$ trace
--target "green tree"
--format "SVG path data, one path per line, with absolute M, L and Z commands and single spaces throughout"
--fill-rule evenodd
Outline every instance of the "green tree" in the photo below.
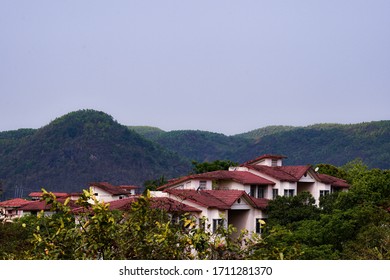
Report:
M 315 200 L 311 194 L 307 192 L 302 192 L 297 195 L 290 197 L 280 196 L 275 199 L 270 201 L 268 207 L 269 223 L 273 225 L 278 224 L 284 226 L 291 225 L 292 223 L 301 221 L 306 219 L 309 220 L 318 219 L 319 217 L 320 211 L 315 204 Z
M 157 188 L 167 183 L 168 181 L 166 180 L 164 174 L 157 179 L 152 180 L 148 180 L 144 182 L 144 194 L 148 193 L 146 192 L 149 191 L 153 191 L 157 190 Z
M 227 170 L 232 166 L 236 166 L 239 164 L 228 160 L 215 160 L 217 161 L 209 162 L 204 162 L 200 163 L 196 161 L 192 161 L 193 169 L 193 173 L 196 174 L 204 173 L 214 171 L 223 170 Z

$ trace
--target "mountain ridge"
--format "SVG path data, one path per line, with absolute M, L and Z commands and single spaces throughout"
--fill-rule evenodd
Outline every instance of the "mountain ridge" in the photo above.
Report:
M 29 191 L 35 191 L 43 187 L 53 191 L 63 191 L 72 192 L 82 190 L 89 181 L 109 181 L 114 184 L 131 184 L 142 185 L 145 181 L 163 176 L 168 178 L 186 175 L 191 172 L 191 161 L 199 162 L 219 160 L 228 160 L 241 163 L 263 154 L 283 154 L 287 156 L 286 163 L 296 165 L 326 163 L 340 166 L 359 157 L 371 168 L 390 169 L 390 121 L 378 121 L 355 124 L 316 124 L 304 127 L 282 126 L 270 126 L 230 136 L 219 133 L 197 130 L 185 130 L 165 131 L 157 127 L 143 126 L 127 126 L 120 124 L 109 115 L 103 112 L 92 110 L 79 110 L 65 115 L 38 129 L 22 129 L 11 131 L 0 132 L 0 189 L 4 188 L 5 196 L 12 197 L 18 187 L 25 190 L 24 195 Z

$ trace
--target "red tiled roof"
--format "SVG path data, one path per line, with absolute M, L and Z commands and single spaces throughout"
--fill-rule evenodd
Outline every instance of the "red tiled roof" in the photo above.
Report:
M 201 212 L 201 210 L 191 206 L 187 205 L 166 197 L 152 197 L 150 203 L 150 207 L 158 209 L 162 209 L 168 212 Z M 109 208 L 112 210 L 128 210 L 131 208 L 131 204 L 136 201 L 137 197 L 132 197 L 130 198 L 122 199 L 109 202 Z
M 302 178 L 311 168 L 311 166 L 310 165 L 306 165 L 304 166 L 286 166 L 274 167 L 275 169 L 280 170 L 289 174 L 298 180 Z M 314 173 L 311 175 L 316 176 L 315 173 L 315 172 L 311 172 Z
M 202 180 L 231 180 L 243 184 L 250 185 L 248 184 L 267 185 L 274 185 L 275 183 L 262 177 L 246 171 L 236 171 L 218 170 L 220 171 L 206 172 L 208 173 L 196 174 L 187 176 L 179 178 L 175 180 L 172 180 L 168 183 L 158 188 L 160 190 L 164 189 L 183 182 L 194 179 Z
M 20 209 L 24 211 L 37 211 L 46 210 L 50 210 L 51 206 L 44 201 L 31 201 L 31 202 L 21 207 Z
M 131 185 L 119 185 L 121 186 L 117 186 L 120 188 L 126 190 L 140 189 L 142 187 Z
M 240 198 L 244 197 L 252 206 L 256 208 L 260 208 L 260 203 L 254 201 L 245 191 L 237 190 L 203 190 L 199 191 L 193 190 L 186 190 L 168 189 L 164 191 L 167 192 L 178 197 L 184 201 L 187 200 L 194 203 L 204 207 L 211 208 L 215 208 L 223 210 L 230 209 L 233 204 Z
M 244 166 L 265 174 L 280 181 L 296 182 L 300 179 L 298 179 L 289 173 L 285 171 L 279 167 L 273 167 L 262 165 L 246 165 Z
M 318 176 L 323 183 L 329 184 L 334 187 L 347 188 L 351 187 L 350 186 L 345 180 L 335 177 L 325 174 L 318 174 Z
M 69 193 L 57 192 L 52 192 L 56 197 L 57 198 L 64 198 L 70 196 L 70 194 Z M 27 196 L 32 197 L 41 197 L 43 194 L 43 192 L 32 192 Z
M 272 159 L 283 159 L 288 157 L 281 155 L 279 155 L 266 154 L 261 156 L 260 156 L 254 159 L 248 161 L 244 163 L 244 165 L 246 164 L 250 164 L 260 161 L 260 160 L 269 158 Z
M 0 203 L 0 207 L 8 207 L 17 208 L 32 202 L 27 200 L 19 198 L 15 198 L 15 199 L 8 200 L 1 202 Z
M 253 201 L 257 208 L 258 208 L 263 210 L 267 208 L 269 200 L 264 198 L 256 198 L 249 196 L 252 201 Z
M 51 204 L 47 204 L 46 201 L 42 200 L 38 201 L 31 201 L 28 203 L 22 206 L 20 209 L 24 211 L 39 211 L 43 210 L 46 211 L 50 210 L 52 206 Z M 72 208 L 76 208 L 77 206 L 74 201 L 70 201 L 68 205 L 68 206 Z M 63 198 L 59 199 L 57 199 L 58 202 L 63 203 L 65 202 L 65 199 Z
M 128 191 L 125 190 L 128 188 L 123 188 L 120 186 L 116 186 L 112 185 L 107 182 L 93 182 L 89 184 L 92 188 L 92 186 L 98 187 L 107 192 L 113 195 L 119 195 L 128 194 Z

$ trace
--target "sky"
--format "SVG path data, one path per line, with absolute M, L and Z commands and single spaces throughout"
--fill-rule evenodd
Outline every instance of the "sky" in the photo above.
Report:
M 122 124 L 155 126 L 167 131 L 188 129 L 203 130 L 232 135 L 271 125 L 285 125 L 304 126 L 317 123 L 355 123 L 390 119 L 390 0 L 284 0 L 242 0 L 238 1 L 220 0 L 163 0 L 119 0 L 113 1 L 83 0 L 33 0 L 1 0 L 0 5 L 0 131 L 28 128 L 38 128 L 69 112 L 84 109 L 93 109 L 105 112 Z

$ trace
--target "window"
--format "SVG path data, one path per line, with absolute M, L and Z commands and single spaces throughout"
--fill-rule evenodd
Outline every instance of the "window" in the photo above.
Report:
M 266 196 L 266 186 L 258 185 L 251 185 L 250 192 L 250 196 L 258 198 L 265 198 Z
M 263 231 L 264 227 L 266 223 L 266 219 L 257 218 L 255 219 L 256 225 L 256 230 L 255 228 L 256 233 L 261 234 Z
M 256 191 L 256 186 L 255 185 L 251 185 L 250 190 L 250 196 L 255 197 Z
M 199 190 L 203 190 L 207 188 L 206 187 L 207 182 L 205 181 L 200 181 L 199 184 L 198 190 L 199 188 Z
M 271 164 L 272 167 L 276 167 L 277 165 L 277 159 L 272 159 Z
M 286 189 L 288 190 L 284 190 L 284 196 L 286 197 L 290 197 L 294 196 L 294 190 L 292 189 Z
M 200 217 L 198 221 L 199 223 L 199 228 L 203 230 L 207 229 L 206 228 L 206 220 L 203 216 L 201 219 Z
M 328 190 L 320 190 L 320 197 L 327 195 L 329 195 L 330 191 Z
M 275 199 L 279 194 L 278 193 L 278 189 L 273 189 L 272 192 L 273 199 Z
M 223 226 L 223 220 L 221 219 L 213 219 L 213 227 L 212 229 L 214 233 L 216 232 L 219 227 Z
M 261 186 L 258 186 L 257 189 L 257 198 L 265 198 L 265 188 Z

